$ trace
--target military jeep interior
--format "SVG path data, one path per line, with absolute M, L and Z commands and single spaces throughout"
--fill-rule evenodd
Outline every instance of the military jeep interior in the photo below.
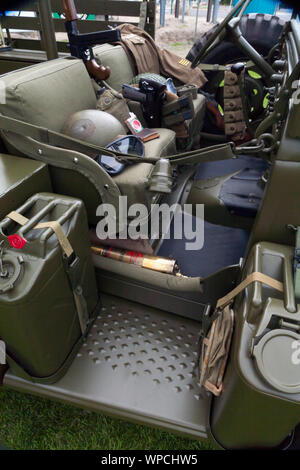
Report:
M 210 235 L 206 237 L 213 241 L 211 250 L 206 253 L 206 247 L 199 252 L 199 259 L 195 257 L 195 253 L 182 258 L 182 274 L 203 277 L 227 266 L 238 264 L 245 252 L 249 231 L 251 227 L 263 193 L 264 184 L 261 178 L 269 165 L 260 158 L 244 156 L 237 160 L 206 163 L 196 166 L 180 169 L 177 178 L 179 179 L 178 190 L 173 192 L 174 202 L 178 202 L 186 186 L 196 171 L 195 182 L 189 197 L 185 201 L 192 203 L 206 204 L 206 197 L 210 200 L 207 227 Z M 0 106 L 3 115 L 58 132 L 62 130 L 67 119 L 76 112 L 96 108 L 97 100 L 92 82 L 82 61 L 74 59 L 59 59 L 10 73 L 2 77 L 7 90 L 6 104 Z M 90 223 L 95 225 L 97 208 L 101 200 L 95 188 L 73 170 L 58 169 L 53 159 L 50 166 L 51 179 L 55 192 L 80 198 L 85 201 Z M 154 195 L 148 190 L 148 183 L 153 167 L 150 163 L 137 163 L 126 167 L 123 172 L 111 179 L 121 195 L 128 196 L 128 204 L 145 203 L 150 207 Z M 145 144 L 145 157 L 163 157 L 176 154 L 176 134 L 170 129 L 159 129 L 159 138 Z M 202 128 L 205 111 L 205 97 L 199 93 L 196 100 L 196 112 L 192 122 L 188 123 L 199 132 Z M 113 59 L 104 61 L 99 53 L 100 45 L 96 51 L 102 62 L 110 66 L 114 77 L 114 55 L 120 56 L 115 61 L 121 63 L 128 59 L 120 46 L 110 46 Z M 158 245 L 158 254 L 181 256 L 182 248 L 166 242 Z M 26 156 L 22 150 L 22 136 L 17 136 L 17 141 L 6 134 L 4 138 L 13 154 L 20 153 Z M 111 83 L 119 91 L 122 80 L 117 84 L 116 80 Z M 125 76 L 126 81 L 133 77 Z M 97 183 L 101 183 L 101 174 Z M 224 228 L 223 220 L 227 221 Z
M 171 126 L 152 128 L 160 137 L 144 143 L 144 158 L 125 161 L 127 155 L 116 155 L 127 164 L 119 174 L 111 176 L 94 159 L 109 143 L 129 133 L 125 123 L 120 121 L 117 127 L 97 106 L 102 87 L 120 95 L 123 84 L 132 84 L 136 76 L 122 45 L 104 44 L 93 47 L 93 53 L 98 64 L 110 68 L 110 78 L 100 83 L 91 78 L 83 60 L 70 56 L 48 61 L 3 74 L 0 78 L 6 89 L 6 100 L 0 104 L 1 153 L 0 158 L 0 230 L 4 240 L 17 234 L 28 246 L 28 254 L 13 250 L 15 273 L 0 277 L 0 292 L 13 318 L 14 325 L 8 329 L 0 306 L 0 336 L 6 337 L 10 368 L 3 381 L 6 386 L 181 433 L 188 437 L 205 438 L 210 436 L 224 448 L 278 446 L 298 423 L 300 380 L 293 375 L 291 384 L 280 374 L 279 385 L 264 377 L 267 360 L 254 361 L 249 352 L 249 344 L 257 343 L 263 332 L 281 323 L 274 319 L 263 327 L 261 318 L 273 318 L 270 309 L 294 324 L 294 331 L 299 332 L 299 315 L 292 271 L 295 236 L 293 228 L 300 225 L 299 202 L 299 131 L 297 123 L 299 108 L 292 100 L 293 82 L 299 79 L 300 35 L 296 18 L 282 27 L 269 57 L 261 57 L 247 42 L 238 60 L 212 67 L 201 61 L 220 33 L 238 31 L 238 19 L 230 15 L 191 59 L 194 67 L 202 68 L 209 82 L 192 97 L 193 116 L 185 121 L 187 136 L 184 146 Z M 101 241 L 97 240 L 98 208 L 104 202 L 117 206 L 119 196 L 128 196 L 128 205 L 145 204 L 153 218 L 152 205 L 189 204 L 194 210 L 187 215 L 194 230 L 198 229 L 196 207 L 203 204 L 204 243 L 201 249 L 186 251 L 187 238 L 174 239 L 174 217 L 157 236 L 144 241 L 115 243 L 113 247 L 177 262 L 177 273 L 149 269 L 108 256 Z M 47 356 L 47 350 L 31 364 L 31 356 L 37 355 L 51 336 L 38 339 L 30 332 L 39 321 L 41 306 L 36 296 L 41 287 L 36 287 L 22 298 L 23 281 L 41 277 L 49 288 L 53 279 L 50 268 L 59 247 L 58 227 L 48 224 L 55 218 L 60 223 L 77 257 L 83 260 L 85 280 L 82 284 L 85 294 L 74 292 L 77 312 L 93 310 L 94 320 L 84 338 L 76 328 L 64 336 L 64 325 L 54 330 L 61 344 L 59 353 Z M 256 281 L 237 297 L 236 308 L 238 319 L 235 327 L 233 352 L 226 369 L 224 393 L 217 399 L 201 390 L 198 373 L 199 353 L 198 339 L 205 319 L 213 312 L 218 301 L 249 275 L 258 271 L 283 284 L 282 292 Z M 226 81 L 222 98 L 217 77 L 221 74 L 235 77 L 235 100 L 246 96 L 239 114 L 248 131 L 233 140 L 229 121 L 221 128 L 214 118 L 224 119 L 224 111 L 232 90 Z M 93 142 L 64 133 L 67 121 L 75 115 L 82 116 L 74 123 L 88 135 L 85 118 L 87 112 L 102 117 L 92 124 L 97 139 Z M 32 344 L 24 349 L 16 345 L 15 334 L 23 345 L 24 332 L 14 311 L 14 302 L 26 305 L 32 302 L 32 322 L 25 335 Z M 259 411 L 262 424 L 257 430 L 252 419 L 241 414 L 245 406 L 251 406 L 252 400 Z M 148 127 L 140 103 L 127 99 L 127 105 L 144 127 Z M 59 306 L 53 314 L 58 322 L 63 302 L 72 306 L 73 298 L 64 300 L 58 287 L 54 297 Z M 253 114 L 253 101 L 257 93 L 263 101 Z M 274 404 L 270 414 L 266 402 L 271 395 Z M 92 267 L 87 262 L 93 244 Z M 65 242 L 59 242 L 67 254 L 69 245 Z M 186 85 L 171 76 L 177 87 Z M 42 269 L 43 261 L 48 262 L 47 272 Z M 73 343 L 70 352 L 66 343 Z

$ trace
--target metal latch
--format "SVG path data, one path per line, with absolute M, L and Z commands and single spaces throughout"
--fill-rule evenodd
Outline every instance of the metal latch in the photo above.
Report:
M 65 269 L 69 279 L 73 294 L 79 321 L 82 334 L 83 336 L 86 332 L 88 327 L 89 321 L 89 317 L 87 303 L 85 297 L 84 299 L 83 290 L 81 284 L 80 285 L 82 272 L 80 258 L 73 253 L 70 258 L 64 256 Z

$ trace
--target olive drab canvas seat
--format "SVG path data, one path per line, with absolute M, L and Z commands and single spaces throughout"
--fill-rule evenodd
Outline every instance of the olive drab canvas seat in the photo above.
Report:
M 21 120 L 54 131 L 61 133 L 65 123 L 72 114 L 88 109 L 96 109 L 97 101 L 95 91 L 90 78 L 82 61 L 70 58 L 68 59 L 59 59 L 43 63 L 4 75 L 1 79 L 6 88 L 6 102 L 0 105 L 0 113 L 5 116 Z M 81 165 L 76 165 L 73 157 L 71 165 L 62 164 L 59 155 L 59 148 L 55 153 L 45 146 L 42 153 L 35 143 L 22 136 L 13 136 L 8 133 L 3 133 L 3 139 L 11 154 L 24 155 L 42 160 L 44 156 L 49 157 L 46 163 L 49 163 L 55 192 L 80 198 L 85 202 L 91 224 L 96 222 L 96 209 L 102 201 L 102 197 L 105 192 L 105 184 L 101 185 L 104 170 L 93 161 L 92 177 L 79 170 Z M 153 166 L 146 163 L 132 165 L 125 169 L 123 173 L 113 178 L 106 175 L 111 181 L 109 193 L 129 196 L 130 203 L 135 202 L 149 203 L 153 194 L 147 192 L 148 179 Z M 175 133 L 167 129 L 159 129 L 160 138 L 145 144 L 145 156 L 161 156 L 175 153 Z
M 104 44 L 94 47 L 94 52 L 95 58 L 105 66 L 109 66 L 111 70 L 111 75 L 107 81 L 108 85 L 117 91 L 121 91 L 123 83 L 130 84 L 134 77 L 134 73 L 132 69 L 131 65 L 123 48 L 119 45 L 114 46 L 109 44 Z M 196 136 L 201 130 L 203 126 L 205 112 L 206 108 L 205 99 L 203 95 L 198 94 L 196 99 L 193 100 L 194 110 L 195 113 L 193 119 L 187 121 L 190 139 Z M 141 118 L 136 106 L 132 110 Z

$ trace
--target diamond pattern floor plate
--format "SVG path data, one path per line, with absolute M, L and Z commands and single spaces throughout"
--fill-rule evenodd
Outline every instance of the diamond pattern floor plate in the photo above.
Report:
M 56 384 L 47 386 L 29 383 L 8 374 L 6 380 L 6 384 L 15 388 L 69 402 L 97 411 L 101 411 L 131 420 L 148 424 L 152 424 L 166 429 L 179 431 L 189 436 L 205 437 L 207 418 L 210 404 L 208 398 L 201 395 L 195 365 L 198 353 L 199 324 L 194 321 L 181 318 L 139 304 L 108 296 L 103 296 L 103 307 L 87 339 L 66 375 Z

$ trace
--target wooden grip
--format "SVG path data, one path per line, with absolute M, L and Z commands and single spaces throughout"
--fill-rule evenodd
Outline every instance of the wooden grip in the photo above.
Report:
M 110 67 L 106 67 L 102 65 L 100 67 L 97 63 L 95 59 L 86 62 L 86 67 L 91 77 L 103 81 L 103 80 L 107 80 L 110 76 L 111 72 Z

